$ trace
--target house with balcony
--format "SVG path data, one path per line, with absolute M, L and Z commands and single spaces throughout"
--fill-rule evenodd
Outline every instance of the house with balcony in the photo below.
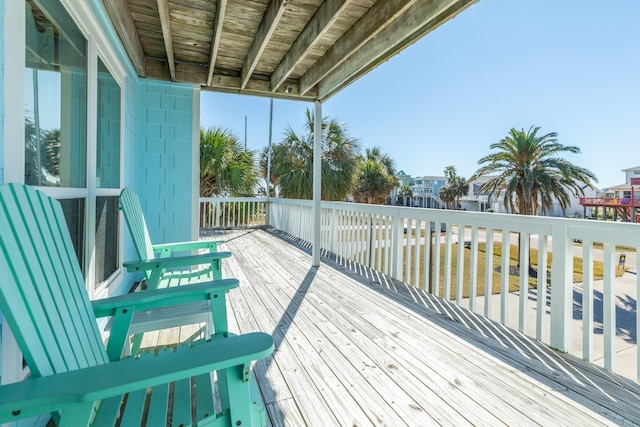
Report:
M 517 424 L 604 425 L 637 423 L 640 394 L 632 293 L 623 298 L 615 290 L 630 284 L 616 278 L 615 246 L 640 246 L 638 224 L 597 223 L 559 218 L 522 218 L 510 215 L 320 201 L 321 128 L 315 127 L 314 200 L 198 198 L 200 92 L 206 90 L 313 102 L 315 117 L 322 116 L 322 102 L 472 5 L 475 1 L 264 1 L 0 0 L 0 185 L 14 182 L 33 186 L 60 203 L 90 300 L 127 294 L 143 275 L 124 271 L 123 262 L 135 258 L 135 249 L 118 207 L 118 196 L 125 186 L 137 192 L 153 242 L 220 239 L 233 256 L 223 264 L 224 275 L 241 280 L 228 297 L 228 329 L 236 335 L 260 330 L 272 335 L 276 351 L 252 367 L 269 425 L 476 425 Z M 8 327 L 8 318 L 0 318 L 0 384 L 28 381 L 33 374 L 24 363 L 16 337 L 26 332 Z M 198 324 L 145 334 L 144 348 L 187 345 L 207 332 Z M 521 260 L 537 251 L 536 278 L 516 266 L 517 260 L 491 255 L 495 248 L 506 254 L 517 242 Z M 574 239 L 581 239 L 585 273 L 580 285 L 573 285 Z M 61 414 L 54 407 L 51 421 L 48 413 L 12 424 L 26 426 L 56 423 Z M 146 386 L 105 402 L 107 406 L 146 398 Z M 595 261 L 603 263 L 603 277 L 591 275 Z M 187 381 L 179 385 L 189 393 L 203 385 Z M 2 420 L 8 422 L 21 411 L 4 411 Z M 131 416 L 125 408 L 110 425 Z M 87 393 L 80 405 L 97 405 Z M 96 325 L 108 337 L 107 320 Z M 160 411 L 172 411 L 169 397 Z M 224 418 L 209 420 L 222 425 Z
M 596 218 L 619 220 L 627 222 L 640 222 L 640 166 L 635 167 L 622 170 L 625 174 L 625 182 L 617 185 L 600 190 L 595 195 L 591 194 L 580 199 L 580 204 L 584 212 L 585 217 Z
M 413 201 L 412 206 L 416 207 L 431 208 L 440 208 L 444 207 L 444 203 L 440 199 L 438 195 L 440 188 L 447 183 L 446 177 L 440 176 L 424 176 L 415 178 L 412 186 L 413 196 Z

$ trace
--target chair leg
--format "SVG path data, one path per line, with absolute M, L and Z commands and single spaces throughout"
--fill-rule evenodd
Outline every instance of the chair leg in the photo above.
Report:
M 251 374 L 249 371 L 251 366 L 247 365 L 245 366 L 237 366 L 226 369 L 226 379 L 227 383 L 225 388 L 220 390 L 226 389 L 230 412 L 232 425 L 251 426 L 251 403 L 250 380 Z M 221 390 L 221 401 L 223 394 Z

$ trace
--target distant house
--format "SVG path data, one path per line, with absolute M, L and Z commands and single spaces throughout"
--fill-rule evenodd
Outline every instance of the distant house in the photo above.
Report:
M 640 166 L 621 170 L 625 173 L 625 182 L 621 184 L 615 185 L 601 190 L 598 194 L 599 197 L 616 198 L 620 199 L 625 198 L 631 198 L 631 185 L 630 183 L 632 178 L 640 178 Z M 634 198 L 640 199 L 640 191 L 634 193 Z M 637 191 L 637 185 L 636 188 Z
M 412 206 L 416 207 L 433 208 L 441 208 L 445 206 L 438 196 L 440 188 L 446 184 L 447 180 L 445 176 L 422 176 L 414 179 L 414 182 L 412 187 L 413 195 L 413 201 Z
M 400 189 L 404 186 L 413 186 L 413 179 L 410 174 L 406 174 L 402 169 L 396 173 L 396 177 L 398 180 L 398 184 L 392 191 L 390 201 L 391 199 L 391 203 L 396 205 L 400 204 L 404 204 L 399 195 Z
M 460 198 L 461 209 L 463 210 L 479 212 L 493 212 L 506 213 L 507 211 L 502 202 L 502 196 L 494 196 L 490 197 L 487 192 L 480 192 L 480 187 L 494 176 L 487 175 L 485 176 L 481 176 L 469 183 L 469 192 L 467 196 Z

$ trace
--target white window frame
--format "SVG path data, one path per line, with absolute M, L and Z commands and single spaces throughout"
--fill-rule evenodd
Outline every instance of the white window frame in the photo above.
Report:
M 124 183 L 124 147 L 126 70 L 86 0 L 59 0 L 70 15 L 88 42 L 87 97 L 87 175 L 86 188 L 39 187 L 42 191 L 57 199 L 83 198 L 85 202 L 85 247 L 85 279 L 89 296 L 93 299 L 109 296 L 110 290 L 118 286 L 122 280 L 123 222 L 121 213 L 118 219 L 119 238 L 118 243 L 118 269 L 96 289 L 93 254 L 86 249 L 93 246 L 95 235 L 96 196 L 118 196 Z M 24 120 L 25 24 L 25 0 L 5 1 L 4 30 L 5 68 L 4 73 L 4 101 L 5 105 L 4 150 L 5 164 L 2 179 L 3 183 L 15 182 L 24 183 Z M 115 189 L 96 189 L 97 97 L 97 60 L 99 56 L 120 87 L 121 104 L 120 115 L 120 187 Z M 22 357 L 16 342 L 4 321 L 0 325 L 0 378 L 3 384 L 20 381 L 28 374 L 28 369 L 22 369 Z

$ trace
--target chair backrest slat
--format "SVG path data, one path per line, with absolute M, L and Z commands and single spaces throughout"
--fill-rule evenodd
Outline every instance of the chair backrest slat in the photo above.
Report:
M 107 362 L 107 358 L 88 297 L 61 207 L 57 201 L 30 187 L 14 184 L 0 186 L 0 286 L 0 306 L 34 376 L 43 376 Z
M 138 256 L 142 260 L 151 259 L 155 258 L 152 243 L 148 231 L 140 202 L 135 192 L 128 188 L 123 189 L 119 198 L 120 209 L 123 211 L 124 218 L 131 233 Z

